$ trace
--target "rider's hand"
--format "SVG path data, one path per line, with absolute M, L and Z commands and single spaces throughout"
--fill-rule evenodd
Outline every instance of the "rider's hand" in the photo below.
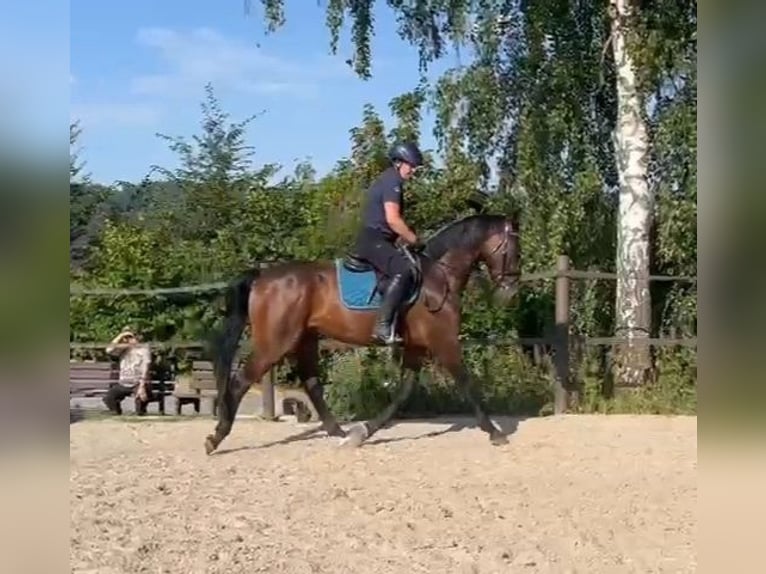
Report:
M 396 239 L 395 244 L 398 247 L 405 247 L 409 250 L 414 252 L 423 250 L 424 245 L 415 235 L 414 241 L 409 241 L 400 236 Z

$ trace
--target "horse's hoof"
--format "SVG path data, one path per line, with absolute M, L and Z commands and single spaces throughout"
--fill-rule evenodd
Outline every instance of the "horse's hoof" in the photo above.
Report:
M 210 435 L 205 439 L 205 450 L 207 455 L 211 455 L 215 450 L 217 448 L 217 444 L 214 436 Z
M 340 446 L 343 447 L 351 447 L 355 448 L 361 446 L 368 437 L 370 435 L 365 424 L 356 424 L 348 432 L 345 438 L 341 439 Z
M 344 438 L 348 435 L 347 434 L 341 427 L 338 426 L 329 430 L 326 430 L 327 435 L 330 437 Z
M 490 441 L 492 445 L 496 446 L 500 446 L 504 445 L 509 444 L 509 440 L 505 434 L 494 434 L 490 437 Z

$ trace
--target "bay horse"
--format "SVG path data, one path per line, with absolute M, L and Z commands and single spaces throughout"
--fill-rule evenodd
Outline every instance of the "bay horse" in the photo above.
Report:
M 211 455 L 231 431 L 239 404 L 252 383 L 258 383 L 271 367 L 285 358 L 289 360 L 321 419 L 323 429 L 328 435 L 343 438 L 344 443 L 359 446 L 381 428 L 408 398 L 423 362 L 428 354 L 455 380 L 473 409 L 479 425 L 494 445 L 507 443 L 505 435 L 490 419 L 475 383 L 463 362 L 459 334 L 461 318 L 460 297 L 472 270 L 483 261 L 501 299 L 508 300 L 517 292 L 520 278 L 519 259 L 519 236 L 515 221 L 502 215 L 479 214 L 468 216 L 448 224 L 427 240 L 421 253 L 408 253 L 419 272 L 417 281 L 396 319 L 401 337 L 402 382 L 393 402 L 372 420 L 352 425 L 348 434 L 341 428 L 325 402 L 319 378 L 319 336 L 356 346 L 372 346 L 372 331 L 377 307 L 370 301 L 379 286 L 379 276 L 373 268 L 350 254 L 336 260 L 283 262 L 263 270 L 250 269 L 231 281 L 226 292 L 226 316 L 222 328 L 211 337 L 211 351 L 219 399 L 218 420 L 214 432 L 205 438 L 206 453 Z M 232 366 L 240 339 L 248 321 L 254 353 L 239 372 L 232 375 Z

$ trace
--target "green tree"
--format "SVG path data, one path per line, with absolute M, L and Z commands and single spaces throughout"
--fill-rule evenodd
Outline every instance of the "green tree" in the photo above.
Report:
M 84 163 L 81 159 L 78 147 L 82 131 L 79 121 L 70 123 L 70 187 L 69 196 L 70 218 L 70 269 L 77 270 L 86 264 L 93 237 L 97 232 L 98 225 L 97 216 L 102 210 L 104 203 L 110 195 L 110 189 L 92 182 L 88 174 L 84 172 Z
M 254 171 L 252 164 L 253 148 L 246 143 L 247 127 L 258 115 L 252 115 L 240 121 L 232 122 L 228 113 L 222 109 L 215 95 L 212 84 L 206 84 L 205 89 L 205 98 L 201 105 L 202 116 L 199 134 L 192 135 L 191 141 L 184 137 L 158 134 L 159 137 L 167 141 L 171 150 L 178 155 L 180 166 L 173 170 L 154 165 L 153 171 L 175 184 L 180 190 L 181 204 L 155 205 L 154 209 L 164 219 L 170 222 L 182 237 L 209 241 L 215 238 L 219 231 L 233 225 L 239 217 L 248 193 L 264 187 L 271 176 L 277 172 L 278 166 L 269 163 Z
M 79 120 L 74 122 L 70 122 L 70 184 L 78 180 L 79 177 L 84 166 L 80 159 L 79 155 L 80 153 L 76 146 L 82 133 L 82 129 Z

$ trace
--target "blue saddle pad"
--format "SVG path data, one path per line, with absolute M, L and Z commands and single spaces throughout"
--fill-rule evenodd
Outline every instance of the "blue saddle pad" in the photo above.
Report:
M 381 301 L 381 294 L 376 291 L 377 281 L 376 273 L 372 270 L 363 272 L 351 271 L 344 266 L 342 258 L 335 261 L 337 273 L 338 286 L 341 300 L 346 307 L 353 310 L 375 310 L 379 308 Z
M 347 269 L 343 264 L 343 260 L 339 258 L 335 262 L 340 299 L 345 307 L 352 310 L 377 310 L 383 298 L 377 288 L 377 276 L 373 270 L 360 272 Z M 411 289 L 404 302 L 405 305 L 410 305 L 418 298 L 420 289 L 418 285 L 415 289 Z

